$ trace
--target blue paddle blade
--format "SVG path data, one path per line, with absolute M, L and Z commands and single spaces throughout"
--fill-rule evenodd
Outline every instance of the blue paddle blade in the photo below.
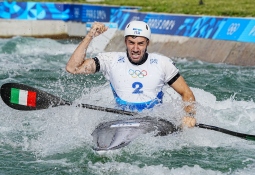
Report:
M 45 92 L 29 86 L 23 84 L 15 83 L 6 83 L 1 86 L 1 97 L 5 104 L 14 109 L 19 110 L 35 110 L 46 109 L 52 106 L 53 107 L 63 105 L 70 105 L 70 103 L 60 98 Z
M 155 136 L 164 136 L 172 133 L 178 131 L 178 129 L 175 125 L 168 121 L 161 119 L 154 118 L 150 117 L 146 117 L 142 118 L 136 118 L 124 120 L 119 120 L 107 122 L 99 124 L 93 132 L 92 134 L 93 138 L 93 140 L 96 145 L 94 149 L 97 151 L 102 151 L 113 150 L 121 148 L 126 146 L 130 143 L 135 139 L 143 134 L 149 133 L 153 132 Z

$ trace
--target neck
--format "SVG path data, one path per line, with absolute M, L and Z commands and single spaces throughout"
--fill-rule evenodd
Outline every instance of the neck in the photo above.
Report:
M 148 58 L 148 54 L 146 51 L 143 56 L 140 60 L 141 61 L 136 62 L 132 61 L 132 60 L 129 55 L 127 50 L 127 56 L 130 62 L 135 65 L 140 65 L 144 63 L 147 59 Z

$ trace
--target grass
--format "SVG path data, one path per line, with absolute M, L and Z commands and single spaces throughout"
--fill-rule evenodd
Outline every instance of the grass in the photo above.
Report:
M 87 4 L 96 4 L 130 6 L 138 6 L 142 7 L 141 12 L 146 12 L 169 13 L 179 14 L 200 15 L 220 16 L 251 17 L 255 17 L 255 5 L 254 0 L 105 0 L 101 2 L 90 2 Z M 60 2 L 81 3 L 87 3 L 86 1 L 78 0 L 54 0 L 51 2 Z M 37 2 L 46 2 L 41 0 L 34 0 Z M 199 1 L 203 1 L 203 5 L 199 5 Z

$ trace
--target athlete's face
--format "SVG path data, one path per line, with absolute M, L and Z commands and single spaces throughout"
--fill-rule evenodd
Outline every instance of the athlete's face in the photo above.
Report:
M 129 56 L 132 61 L 136 63 L 137 62 L 138 62 L 142 59 L 144 54 L 145 54 L 147 46 L 148 46 L 149 42 L 147 38 L 143 37 L 137 37 L 127 36 L 125 40 L 126 45 Z

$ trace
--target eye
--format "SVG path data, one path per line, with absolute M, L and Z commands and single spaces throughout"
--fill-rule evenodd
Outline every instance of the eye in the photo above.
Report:
M 133 45 L 134 43 L 135 42 L 129 41 L 129 44 Z
M 143 44 L 144 46 L 144 42 L 139 42 L 141 43 L 137 43 L 142 46 Z

